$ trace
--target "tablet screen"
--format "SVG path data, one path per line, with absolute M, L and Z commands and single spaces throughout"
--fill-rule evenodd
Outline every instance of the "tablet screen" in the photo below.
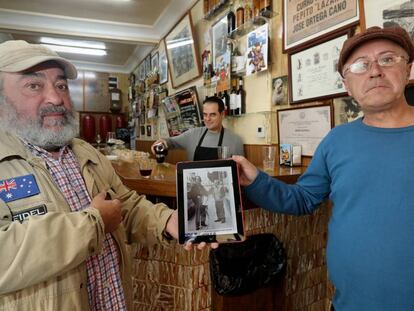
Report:
M 243 215 L 237 164 L 232 160 L 212 160 L 209 161 L 181 162 L 177 164 L 177 202 L 179 217 L 179 242 L 184 243 L 190 240 L 192 243 L 209 242 L 234 242 L 244 240 Z

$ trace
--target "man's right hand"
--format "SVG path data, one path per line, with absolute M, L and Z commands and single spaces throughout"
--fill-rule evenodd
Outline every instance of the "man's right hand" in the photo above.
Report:
M 151 152 L 155 155 L 155 148 L 154 150 L 155 145 L 160 144 L 160 143 L 164 144 L 167 149 L 168 147 L 168 145 L 166 140 L 159 138 L 161 139 L 159 139 L 152 144 L 151 148 Z
M 117 199 L 111 200 L 106 199 L 107 191 L 102 191 L 92 199 L 91 206 L 99 210 L 101 216 L 103 220 L 105 227 L 105 232 L 108 233 L 112 232 L 117 229 L 122 220 L 121 211 L 121 205 L 122 207 L 121 201 Z

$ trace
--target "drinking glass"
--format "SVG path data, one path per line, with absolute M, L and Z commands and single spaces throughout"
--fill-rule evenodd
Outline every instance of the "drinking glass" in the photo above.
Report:
M 229 146 L 218 146 L 217 150 L 218 152 L 218 159 L 226 159 L 231 157 L 230 153 L 230 149 Z
M 111 147 L 115 145 L 115 141 L 116 137 L 115 132 L 107 132 L 107 137 L 106 142 L 109 147 Z
M 275 165 L 276 147 L 274 146 L 264 146 L 263 151 L 263 167 L 264 171 L 269 172 L 273 172 L 274 170 Z
M 96 134 L 95 140 L 97 144 L 97 148 L 99 149 L 100 148 L 100 144 L 102 141 L 101 136 L 100 134 Z
M 138 162 L 139 167 L 139 171 L 142 177 L 149 179 L 151 175 L 153 169 L 155 165 L 155 161 L 154 159 L 146 158 L 140 158 Z

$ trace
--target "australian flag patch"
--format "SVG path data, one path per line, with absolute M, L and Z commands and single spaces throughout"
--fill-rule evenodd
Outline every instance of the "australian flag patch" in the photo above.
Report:
M 29 175 L 21 176 L 8 179 L 4 180 L 0 180 L 0 198 L 5 202 L 9 202 L 20 199 L 32 196 L 37 194 L 40 192 L 33 173 Z

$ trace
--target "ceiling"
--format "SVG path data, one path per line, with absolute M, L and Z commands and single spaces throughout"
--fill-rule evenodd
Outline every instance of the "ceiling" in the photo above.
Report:
M 64 53 L 59 54 L 75 63 L 78 69 L 109 72 L 119 72 L 128 73 L 134 70 L 137 65 L 169 31 L 183 15 L 198 0 L 42 0 L 0 0 L 0 42 L 13 39 L 20 40 L 25 40 L 31 43 L 39 43 L 41 37 L 51 37 L 72 39 L 105 43 L 108 55 L 104 56 L 94 56 Z

